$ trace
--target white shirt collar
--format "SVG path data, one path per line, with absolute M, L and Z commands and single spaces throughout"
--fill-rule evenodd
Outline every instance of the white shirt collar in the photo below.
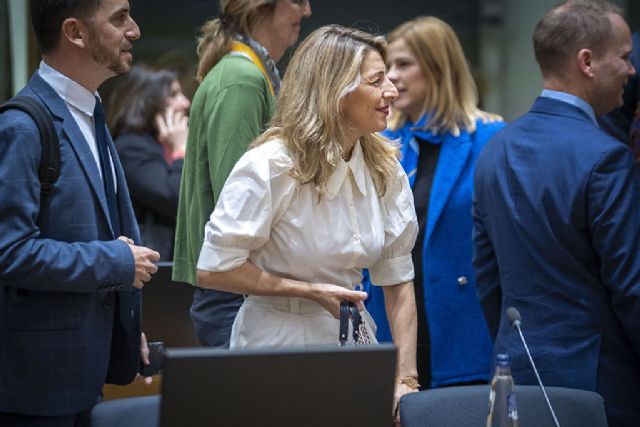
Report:
M 327 184 L 327 198 L 330 200 L 336 197 L 346 179 L 348 179 L 348 171 L 351 170 L 357 187 L 359 191 L 363 196 L 367 195 L 365 172 L 366 165 L 364 161 L 364 155 L 359 141 L 357 141 L 353 149 L 350 160 L 346 162 L 342 159 L 340 159 L 334 171 L 330 177 Z
M 98 92 L 92 93 L 78 83 L 64 75 L 41 60 L 39 68 L 39 74 L 56 92 L 65 102 L 90 117 L 93 116 L 95 105 L 95 96 L 99 96 Z

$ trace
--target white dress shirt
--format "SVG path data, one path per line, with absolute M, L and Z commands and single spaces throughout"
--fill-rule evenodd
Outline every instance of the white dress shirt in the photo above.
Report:
M 336 284 L 352 289 L 362 281 L 362 268 L 369 268 L 373 284 L 392 285 L 412 280 L 414 275 L 411 253 L 417 234 L 417 224 L 412 195 L 406 176 L 398 162 L 395 180 L 389 182 L 384 197 L 378 197 L 359 142 L 355 145 L 350 161 L 340 160 L 328 183 L 328 194 L 321 198 L 312 184 L 301 185 L 289 175 L 292 161 L 280 141 L 271 141 L 249 151 L 238 161 L 226 182 L 213 213 L 205 228 L 205 237 L 198 263 L 198 269 L 209 271 L 226 271 L 239 267 L 248 260 L 263 270 L 275 275 L 307 282 Z M 337 341 L 338 326 L 331 314 L 314 302 L 297 298 L 251 296 L 246 301 L 237 317 L 232 334 L 232 346 L 317 344 Z M 282 318 L 293 314 L 305 314 L 305 321 L 296 316 L 284 327 Z M 244 317 L 252 313 L 256 318 L 248 324 Z M 257 307 L 262 307 L 263 312 L 258 314 Z

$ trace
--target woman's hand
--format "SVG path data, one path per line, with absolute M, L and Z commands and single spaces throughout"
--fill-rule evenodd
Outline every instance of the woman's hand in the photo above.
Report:
M 281 277 L 271 274 L 259 268 L 248 260 L 240 266 L 234 269 L 222 272 L 212 272 L 198 269 L 197 282 L 200 287 L 222 291 L 253 295 L 282 296 L 303 298 L 311 300 L 319 304 L 332 314 L 335 318 L 339 318 L 341 300 L 355 302 L 360 310 L 365 309 L 362 303 L 368 296 L 366 292 L 351 290 L 341 286 L 323 283 L 309 283 Z
M 394 343 L 398 349 L 397 376 L 399 380 L 396 385 L 394 400 L 394 411 L 396 423 L 399 423 L 399 414 L 398 405 L 400 397 L 414 390 L 399 379 L 408 378 L 417 378 L 416 357 L 417 329 L 417 319 L 413 281 L 383 287 L 386 311 Z
M 158 114 L 155 119 L 158 130 L 158 140 L 162 143 L 167 144 L 171 149 L 174 152 L 184 153 L 186 147 L 188 132 L 188 117 L 181 111 L 176 111 L 173 107 L 168 107 L 163 114 Z
M 399 401 L 402 396 L 406 394 L 411 393 L 418 392 L 418 390 L 410 387 L 403 383 L 397 383 L 395 389 L 393 405 L 394 411 L 394 426 L 400 426 L 400 420 Z
M 310 283 L 311 293 L 308 298 L 319 304 L 332 314 L 335 318 L 339 318 L 340 312 L 340 301 L 346 301 L 355 302 L 359 310 L 362 311 L 364 307 L 362 303 L 368 296 L 366 292 L 351 290 L 341 286 L 329 284 Z

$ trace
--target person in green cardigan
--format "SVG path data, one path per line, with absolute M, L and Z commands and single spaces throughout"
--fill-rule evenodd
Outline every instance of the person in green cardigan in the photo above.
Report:
M 308 0 L 220 0 L 219 5 L 219 17 L 204 23 L 198 45 L 199 62 L 197 76 L 200 85 L 195 94 L 190 113 L 190 125 L 179 199 L 172 280 L 196 285 L 196 265 L 204 237 L 204 229 L 227 177 L 250 143 L 265 130 L 275 110 L 275 97 L 280 87 L 280 77 L 275 64 L 298 39 L 301 20 L 311 15 L 311 8 Z M 196 286 L 190 314 L 201 345 L 228 349 L 231 329 L 236 314 L 243 301 L 242 295 L 204 289 Z

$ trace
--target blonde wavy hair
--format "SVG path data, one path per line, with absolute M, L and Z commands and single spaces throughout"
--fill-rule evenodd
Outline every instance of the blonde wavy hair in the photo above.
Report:
M 252 37 L 252 32 L 257 24 L 271 15 L 275 7 L 276 0 L 219 0 L 219 17 L 206 22 L 201 28 L 198 39 L 197 52 L 199 60 L 196 78 L 200 84 L 206 75 L 217 63 L 222 57 L 230 51 L 233 33 L 240 33 L 246 36 Z
M 478 109 L 478 92 L 458 38 L 453 30 L 447 23 L 433 16 L 417 17 L 402 24 L 390 33 L 389 44 L 402 39 L 416 58 L 427 84 L 428 89 L 425 94 L 422 113 L 431 112 L 431 117 L 425 127 L 435 132 L 448 131 L 457 136 L 464 127 L 471 133 L 475 132 L 477 119 L 490 116 Z M 407 118 L 401 111 L 394 111 L 389 122 L 391 130 L 395 130 L 402 126 Z
M 329 25 L 317 29 L 306 38 L 296 50 L 289 63 L 279 96 L 277 110 L 269 129 L 250 146 L 254 147 L 273 139 L 281 139 L 294 165 L 290 174 L 301 184 L 312 183 L 322 196 L 326 193 L 326 185 L 338 162 L 344 154 L 342 141 L 346 141 L 349 131 L 342 108 L 342 100 L 359 86 L 361 79 L 361 65 L 366 54 L 371 51 L 379 53 L 386 61 L 386 43 L 383 37 L 375 36 L 362 31 L 337 25 Z M 372 176 L 378 194 L 381 198 L 386 192 L 388 182 L 395 177 L 397 162 L 396 158 L 397 148 L 386 139 L 374 132 L 363 136 L 360 140 L 365 162 Z

